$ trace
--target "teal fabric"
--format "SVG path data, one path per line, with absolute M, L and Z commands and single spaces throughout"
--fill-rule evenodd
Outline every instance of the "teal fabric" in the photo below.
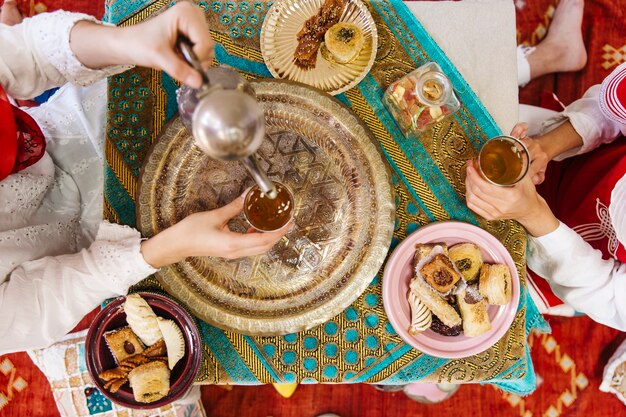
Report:
M 404 343 L 390 343 L 383 346 L 386 353 L 383 357 L 367 357 L 366 362 L 367 368 L 358 373 L 352 371 L 341 374 L 335 365 L 329 364 L 322 365 L 312 356 L 306 356 L 307 350 L 321 349 L 326 358 L 341 358 L 346 363 L 354 363 L 359 357 L 359 351 L 346 348 L 359 337 L 358 330 L 349 328 L 339 335 L 337 323 L 331 320 L 324 327 L 325 334 L 337 338 L 337 342 L 321 344 L 315 338 L 298 335 L 284 335 L 281 343 L 289 347 L 280 349 L 278 345 L 262 338 L 244 337 L 244 342 L 257 357 L 262 366 L 276 382 L 292 382 L 299 380 L 293 371 L 278 373 L 275 364 L 291 365 L 300 359 L 304 370 L 311 371 L 323 367 L 324 377 L 332 381 L 349 383 L 368 382 L 396 361 L 400 360 L 413 349 Z M 417 66 L 429 61 L 436 61 L 451 80 L 455 91 L 464 106 L 455 116 L 466 129 L 467 135 L 477 149 L 485 139 L 502 133 L 492 118 L 451 62 L 405 5 L 399 0 L 375 0 L 370 3 L 378 12 Z M 433 192 L 450 218 L 478 225 L 476 219 L 419 142 L 404 137 L 381 102 L 383 90 L 369 74 L 357 87 L 392 134 L 415 168 Z M 209 349 L 236 384 L 259 384 L 257 378 L 226 336 L 225 332 L 206 323 L 200 323 L 200 329 Z M 488 382 L 510 392 L 520 395 L 530 394 L 536 388 L 536 378 L 528 349 L 523 358 Z M 223 24 L 230 26 L 239 6 L 258 10 L 258 18 L 248 26 L 232 27 L 231 36 L 257 36 L 268 4 L 261 2 L 214 2 L 199 2 L 200 7 L 221 14 Z M 423 355 L 380 383 L 395 385 L 417 381 L 431 374 L 448 361 Z M 134 204 L 110 170 L 106 170 L 105 194 L 123 223 L 134 225 Z M 108 5 L 105 16 L 109 22 L 117 24 L 154 4 L 156 0 L 120 0 Z M 231 55 L 220 45 L 216 45 L 215 55 L 219 62 L 265 78 L 271 74 L 263 64 Z M 525 290 L 520 298 L 520 307 L 526 306 L 526 334 L 534 329 L 547 332 L 549 328 Z M 395 331 L 386 318 L 366 311 L 364 318 L 351 306 L 343 314 L 347 321 L 363 320 L 366 326 L 381 326 L 386 335 L 396 335 Z M 434 221 L 435 219 L 389 155 L 385 154 L 393 173 L 393 179 L 404 183 L 419 207 Z M 169 77 L 164 77 L 163 86 L 166 93 L 166 120 L 176 115 L 175 84 Z M 380 348 L 381 339 L 371 335 L 364 338 L 365 350 Z M 368 305 L 374 306 L 381 301 L 366 291 L 365 300 Z M 350 107 L 350 102 L 344 93 L 336 97 Z M 417 229 L 419 225 L 408 225 L 407 234 Z M 301 383 L 319 382 L 310 378 L 304 378 Z M 294 346 L 297 339 L 302 340 L 303 346 Z M 379 285 L 377 276 L 371 286 Z M 394 238 L 392 249 L 399 242 Z M 403 31 L 405 25 L 409 30 Z

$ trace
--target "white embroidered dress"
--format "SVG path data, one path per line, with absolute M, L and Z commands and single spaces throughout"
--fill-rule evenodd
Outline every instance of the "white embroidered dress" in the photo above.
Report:
M 129 286 L 156 271 L 143 260 L 140 250 L 140 234 L 134 229 L 102 222 L 103 151 L 106 97 L 106 77 L 121 71 L 122 67 L 93 70 L 86 68 L 76 59 L 69 46 L 70 30 L 78 20 L 95 20 L 89 16 L 64 12 L 57 12 L 26 19 L 21 25 L 10 27 L 0 24 L 0 83 L 11 97 L 18 98 L 31 98 L 50 88 L 64 85 L 48 102 L 39 107 L 25 110 L 37 121 L 47 140 L 47 154 L 34 165 L 0 182 L 0 353 L 44 347 L 60 339 L 104 299 L 126 293 Z

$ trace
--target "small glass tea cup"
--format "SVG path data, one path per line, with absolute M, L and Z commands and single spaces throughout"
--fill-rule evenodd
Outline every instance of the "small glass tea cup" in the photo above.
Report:
M 277 195 L 273 200 L 261 191 L 258 185 L 254 185 L 246 194 L 244 198 L 244 216 L 248 223 L 255 229 L 261 232 L 270 232 L 282 229 L 294 218 L 295 208 L 295 203 L 292 191 L 285 185 L 279 182 L 273 181 L 276 189 Z
M 510 186 L 514 185 L 523 179 L 529 170 L 530 160 L 530 155 L 528 150 L 521 140 L 511 136 L 501 135 L 489 139 L 482 147 L 479 153 L 477 164 L 479 172 L 489 182 L 498 186 Z

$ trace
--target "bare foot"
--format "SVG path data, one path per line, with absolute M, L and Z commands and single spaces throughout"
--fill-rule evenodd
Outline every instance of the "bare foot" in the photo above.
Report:
M 527 58 L 531 69 L 531 80 L 548 73 L 577 71 L 585 67 L 587 56 L 581 30 L 584 6 L 584 0 L 560 0 L 555 12 L 546 37 Z
M 15 1 L 11 0 L 12 1 L 5 1 L 0 9 L 0 23 L 10 26 L 16 25 L 21 23 L 23 19 L 21 12 L 19 10 Z

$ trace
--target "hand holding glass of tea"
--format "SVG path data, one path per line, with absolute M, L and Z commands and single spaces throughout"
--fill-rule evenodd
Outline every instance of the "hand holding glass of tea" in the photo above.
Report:
M 546 202 L 537 192 L 531 176 L 527 175 L 530 163 L 530 154 L 522 141 L 516 138 L 499 136 L 486 142 L 481 150 L 477 161 L 467 161 L 466 192 L 466 199 L 468 207 L 476 213 L 488 220 L 505 219 L 513 219 L 519 221 L 533 236 L 540 236 L 555 230 L 559 223 L 552 213 Z
M 530 175 L 532 180 L 535 185 L 541 184 L 545 178 L 545 174 L 548 164 L 552 158 L 542 145 L 542 141 L 538 138 L 534 138 L 527 135 L 529 127 L 527 123 L 522 122 L 515 125 L 511 132 L 511 136 L 518 138 L 526 147 L 530 155 L 531 164 L 530 165 L 528 175 Z

